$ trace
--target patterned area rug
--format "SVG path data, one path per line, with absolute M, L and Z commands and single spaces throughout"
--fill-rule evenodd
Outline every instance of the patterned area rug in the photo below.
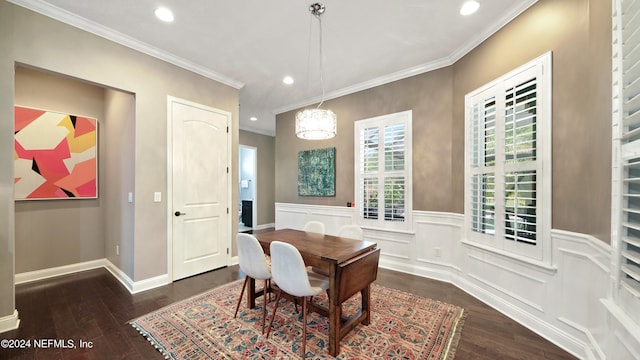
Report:
M 246 293 L 236 319 L 233 315 L 243 281 L 238 280 L 189 299 L 178 302 L 133 320 L 131 324 L 143 335 L 168 359 L 287 359 L 299 357 L 302 333 L 302 314 L 296 314 L 292 303 L 282 299 L 268 340 L 260 331 L 262 298 L 258 299 L 255 309 L 246 308 Z M 341 351 L 336 359 L 453 359 L 465 316 L 463 308 L 373 284 L 372 289 L 372 320 L 369 326 L 359 325 L 341 340 Z M 316 359 L 334 358 L 328 354 L 328 322 L 326 318 L 312 311 L 308 316 L 306 357 Z M 360 295 L 358 294 L 343 304 L 343 313 L 349 315 L 358 312 L 360 304 Z M 326 294 L 314 297 L 313 302 L 327 304 Z M 274 305 L 272 301 L 267 307 L 267 324 Z

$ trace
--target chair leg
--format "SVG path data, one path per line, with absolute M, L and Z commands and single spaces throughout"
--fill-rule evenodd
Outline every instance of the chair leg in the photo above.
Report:
M 303 314 L 303 333 L 302 354 L 302 358 L 306 358 L 306 337 L 307 317 L 307 298 L 305 295 L 303 298 L 303 310 L 302 308 Z
M 249 276 L 245 276 L 245 280 L 243 285 L 239 299 L 235 310 L 234 317 L 235 318 L 236 318 L 239 307 L 242 300 L 243 295 L 246 287 L 247 287 L 249 279 Z
M 270 279 L 266 279 L 265 282 L 264 296 L 268 296 L 267 301 L 268 303 L 271 299 L 270 300 L 271 294 L 271 286 Z
M 264 301 L 262 319 L 262 334 L 264 334 L 264 329 L 266 316 L 267 298 L 268 294 L 267 289 L 268 289 L 267 285 L 268 279 L 265 279 L 264 282 L 264 288 L 263 295 Z
M 278 289 L 278 294 L 277 292 L 275 303 L 276 301 L 274 308 L 269 325 L 266 338 L 267 337 L 268 339 L 271 330 L 273 321 L 274 321 L 275 315 L 277 311 L 278 306 L 282 290 Z
M 273 299 L 273 291 L 271 279 L 267 279 L 268 283 L 268 288 L 269 297 L 268 299 L 270 303 Z

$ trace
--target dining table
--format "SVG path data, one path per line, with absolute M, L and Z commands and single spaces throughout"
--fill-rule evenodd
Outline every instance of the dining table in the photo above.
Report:
M 329 321 L 329 352 L 331 356 L 337 356 L 340 352 L 340 341 L 359 324 L 369 325 L 371 318 L 371 284 L 376 280 L 379 260 L 380 250 L 375 242 L 291 229 L 279 229 L 271 231 L 259 232 L 253 234 L 258 240 L 266 254 L 270 254 L 270 244 L 274 241 L 279 241 L 291 244 L 298 249 L 306 265 L 328 275 L 329 279 L 328 302 L 328 309 L 318 304 L 311 304 L 310 309 L 327 317 Z M 359 311 L 348 317 L 343 314 L 341 304 L 359 292 L 361 296 L 361 306 Z M 256 296 L 265 295 L 265 291 L 255 292 L 255 280 L 250 279 L 248 302 L 249 308 L 254 308 Z

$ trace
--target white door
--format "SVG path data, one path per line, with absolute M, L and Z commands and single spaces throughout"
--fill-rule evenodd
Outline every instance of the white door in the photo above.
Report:
M 168 138 L 171 144 L 172 160 L 170 165 L 172 176 L 171 182 L 172 194 L 171 208 L 172 228 L 172 265 L 173 281 L 227 265 L 228 249 L 230 245 L 229 202 L 229 144 L 228 129 L 231 119 L 230 113 L 179 99 L 170 97 L 168 107 L 172 131 Z

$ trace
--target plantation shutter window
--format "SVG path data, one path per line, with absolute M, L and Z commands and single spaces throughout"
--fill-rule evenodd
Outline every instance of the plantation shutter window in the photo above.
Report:
M 467 110 L 466 114 L 465 189 L 465 231 L 467 240 L 479 245 L 526 257 L 538 262 L 550 262 L 550 244 L 541 243 L 541 239 L 550 237 L 550 162 L 551 123 L 550 100 L 550 54 L 546 54 L 467 95 L 465 101 Z M 547 129 L 544 133 L 540 134 L 541 129 Z
M 405 230 L 410 227 L 409 221 L 411 206 L 411 167 L 411 111 L 398 113 L 355 122 L 355 150 L 357 166 L 355 176 L 357 195 L 356 203 L 360 225 L 373 227 Z
M 613 232 L 612 240 L 619 244 L 617 276 L 620 286 L 618 296 L 618 302 L 634 320 L 640 323 L 640 121 L 640 30 L 640 1 L 636 0 L 615 1 L 613 19 L 613 78 L 614 82 L 613 93 L 613 148 L 612 197 L 613 201 L 612 218 L 612 227 L 620 230 Z

